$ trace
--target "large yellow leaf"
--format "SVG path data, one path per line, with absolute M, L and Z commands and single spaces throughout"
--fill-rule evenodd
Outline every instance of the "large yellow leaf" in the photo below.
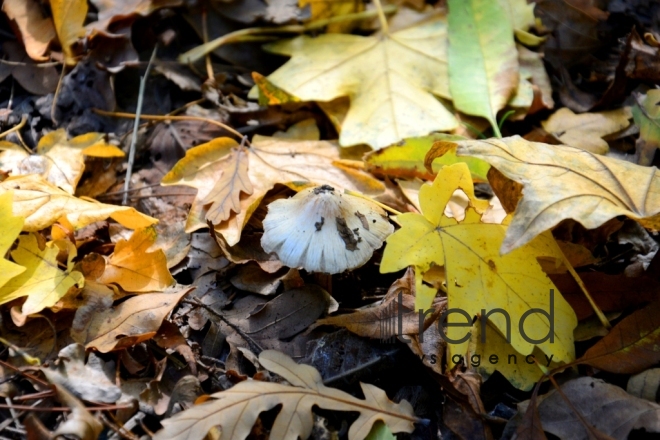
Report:
M 457 155 L 478 157 L 488 162 L 508 178 L 523 185 L 523 196 L 518 205 L 502 246 L 502 252 L 509 252 L 529 242 L 536 236 L 553 227 L 563 220 L 569 218 L 576 220 L 590 230 L 617 216 L 624 215 L 637 221 L 648 229 L 660 230 L 660 173 L 657 168 L 642 167 L 625 161 L 593 154 L 583 150 L 566 146 L 530 142 L 518 136 L 501 139 L 458 141 Z
M 496 117 L 498 111 L 504 107 L 515 92 L 519 82 L 518 61 L 510 15 L 504 4 L 497 0 L 448 0 L 449 40 L 448 56 L 449 64 L 449 86 L 454 104 L 462 112 L 483 117 L 488 120 L 495 131 L 499 133 Z
M 549 233 L 507 255 L 500 255 L 499 250 L 507 229 L 505 225 L 483 223 L 479 215 L 485 211 L 487 202 L 475 198 L 471 177 L 467 165 L 460 163 L 441 169 L 432 186 L 426 184 L 420 191 L 420 203 L 423 214 L 407 213 L 396 217 L 402 228 L 389 237 L 381 264 L 381 273 L 394 272 L 411 265 L 416 267 L 418 285 L 422 286 L 421 275 L 433 266 L 444 266 L 447 280 L 448 308 L 467 312 L 463 319 L 456 319 L 450 314 L 448 322 L 465 323 L 465 316 L 473 317 L 497 309 L 505 310 L 510 316 L 509 324 L 502 313 L 493 313 L 487 320 L 503 335 L 509 334 L 510 343 L 515 351 L 524 355 L 531 354 L 536 347 L 560 362 L 569 362 L 574 359 L 573 330 L 578 323 L 573 311 L 541 268 L 536 258 L 544 257 L 557 260 L 562 257 Z M 445 216 L 445 207 L 458 187 L 468 196 L 469 204 L 462 221 Z M 446 333 L 449 339 L 462 342 L 449 344 L 451 354 L 465 354 L 467 349 L 466 328 L 449 327 Z M 519 331 L 518 325 L 522 317 L 531 309 L 554 310 L 554 317 L 550 320 L 538 313 L 528 314 L 524 321 L 525 335 Z M 428 308 L 433 297 L 423 297 L 418 289 L 416 308 Z
M 30 175 L 11 177 L 0 183 L 0 194 L 13 190 L 13 208 L 16 214 L 25 218 L 24 231 L 37 231 L 50 226 L 64 216 L 76 230 L 95 222 L 111 218 L 128 228 L 134 229 L 148 226 L 157 222 L 157 220 L 138 212 L 133 207 L 110 205 L 94 201 L 77 198 L 46 181 L 40 175 L 30 174 Z
M 50 3 L 55 29 L 64 54 L 66 64 L 72 65 L 76 64 L 71 47 L 80 37 L 84 36 L 85 32 L 83 25 L 88 9 L 87 0 L 51 0 Z
M 81 272 L 73 270 L 76 251 L 75 245 L 67 241 L 61 241 L 54 243 L 48 243 L 42 251 L 39 247 L 37 237 L 33 234 L 20 236 L 16 249 L 11 252 L 12 259 L 26 268 L 24 272 L 6 283 L 0 290 L 0 305 L 23 296 L 28 296 L 22 308 L 22 315 L 28 315 L 37 313 L 45 308 L 53 306 L 74 286 L 81 288 L 84 284 L 84 278 Z M 68 260 L 66 270 L 61 270 L 58 266 L 57 256 L 61 249 L 68 252 Z
M 433 131 L 443 131 L 455 128 L 458 123 L 451 113 L 435 96 L 449 99 L 446 44 L 447 24 L 442 16 L 421 25 L 387 35 L 367 37 L 351 35 L 327 34 L 314 38 L 304 36 L 267 46 L 270 50 L 293 58 L 269 77 L 275 85 L 303 100 L 316 101 L 329 101 L 346 95 L 351 101 L 350 108 L 342 125 L 339 141 L 342 147 L 365 143 L 377 150 L 405 138 L 425 135 Z
M 121 157 L 125 154 L 117 147 L 106 143 L 104 139 L 105 135 L 101 133 L 88 133 L 68 140 L 65 129 L 60 129 L 44 135 L 38 143 L 36 155 L 30 155 L 18 145 L 7 142 L 0 142 L 0 170 L 10 172 L 14 176 L 24 174 L 40 174 L 49 181 L 70 194 L 74 194 L 78 183 L 84 172 L 84 156 L 99 157 Z
M 156 230 L 152 227 L 135 230 L 129 240 L 121 240 L 116 244 L 114 252 L 108 260 L 102 275 L 97 281 L 105 284 L 116 283 L 129 292 L 148 292 L 161 291 L 175 282 L 168 269 L 165 255 L 161 249 L 150 252 L 147 251 L 154 243 L 156 239 Z
M 53 22 L 50 18 L 44 17 L 40 4 L 35 0 L 4 0 L 2 9 L 10 19 L 15 21 L 21 33 L 26 52 L 33 60 L 42 61 L 47 60 L 45 54 L 51 41 L 56 35 Z
M 235 186 L 231 192 L 226 192 L 226 187 L 232 181 L 222 181 L 222 177 L 235 162 L 228 159 L 239 144 L 228 138 L 219 138 L 188 150 L 185 155 L 162 180 L 162 185 L 186 185 L 199 189 L 190 212 L 187 225 L 188 233 L 207 225 L 207 220 L 212 222 L 231 247 L 239 241 L 242 229 L 266 193 L 278 183 L 299 190 L 307 186 L 328 184 L 338 189 L 347 189 L 359 191 L 371 195 L 377 195 L 385 191 L 382 183 L 365 172 L 336 167 L 333 163 L 348 156 L 351 150 L 340 150 L 334 143 L 323 141 L 298 141 L 283 139 L 255 137 L 250 148 L 245 151 L 248 161 L 247 175 L 253 189 L 248 195 L 245 191 L 239 199 L 239 205 L 227 219 L 216 212 L 207 210 L 211 190 L 237 196 L 241 187 Z
M 0 234 L 0 287 L 6 284 L 9 280 L 25 271 L 25 267 L 20 266 L 5 259 L 4 256 L 12 245 L 19 234 L 23 226 L 23 217 L 12 215 L 12 192 L 7 192 L 0 195 L 0 225 L 2 225 L 2 234 Z
M 314 424 L 312 408 L 316 406 L 328 410 L 359 412 L 359 418 L 352 423 L 348 433 L 348 440 L 362 440 L 367 436 L 376 421 L 381 420 L 394 432 L 411 432 L 415 429 L 413 423 L 418 421 L 409 402 L 403 400 L 399 403 L 391 402 L 384 391 L 373 385 L 360 383 L 365 399 L 359 399 L 343 391 L 325 386 L 319 372 L 311 366 L 298 364 L 286 355 L 273 350 L 265 350 L 259 354 L 259 361 L 262 366 L 287 380 L 291 385 L 251 380 L 243 381 L 224 391 L 213 394 L 214 400 L 193 407 L 161 422 L 165 427 L 154 436 L 154 440 L 202 440 L 214 427 L 221 427 L 217 431 L 219 440 L 242 440 L 247 437 L 260 413 L 282 405 L 270 431 L 270 438 L 285 440 L 307 439 L 310 435 Z

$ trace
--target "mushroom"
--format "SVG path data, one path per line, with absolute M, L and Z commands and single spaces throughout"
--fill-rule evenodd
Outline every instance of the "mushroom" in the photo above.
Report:
M 393 232 L 393 227 L 388 220 L 384 210 L 369 200 L 339 192 L 327 185 L 303 190 L 291 198 L 278 200 L 268 205 L 268 213 L 263 221 L 264 231 L 260 244 L 267 253 L 275 252 L 284 265 L 294 268 L 301 268 L 311 272 L 334 274 L 359 267 L 367 262 L 375 249 L 381 247 L 385 238 Z

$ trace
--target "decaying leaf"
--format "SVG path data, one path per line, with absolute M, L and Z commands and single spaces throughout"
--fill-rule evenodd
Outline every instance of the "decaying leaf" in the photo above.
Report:
M 185 157 L 178 162 L 162 180 L 162 185 L 186 185 L 199 189 L 190 212 L 187 225 L 188 232 L 207 226 L 207 220 L 214 224 L 216 232 L 222 234 L 230 247 L 238 243 L 243 228 L 266 193 L 278 183 L 286 185 L 297 191 L 308 186 L 327 184 L 336 188 L 355 190 L 371 195 L 383 193 L 384 184 L 363 171 L 338 168 L 332 164 L 346 156 L 346 150 L 341 151 L 334 143 L 323 141 L 298 141 L 259 137 L 255 137 L 252 143 L 252 147 L 247 150 L 247 175 L 252 187 L 252 193 L 241 196 L 239 211 L 223 221 L 217 217 L 209 214 L 204 202 L 220 177 L 228 163 L 225 158 L 239 145 L 229 138 L 219 138 L 188 150 Z
M 116 21 L 126 20 L 138 15 L 147 16 L 159 8 L 180 6 L 182 2 L 181 0 L 123 0 L 119 1 L 109 0 L 90 0 L 98 12 L 98 21 L 90 24 L 88 27 L 98 30 L 105 31 L 109 25 Z
M 5 0 L 2 5 L 2 9 L 10 19 L 15 21 L 20 31 L 26 51 L 32 60 L 43 61 L 47 59 L 45 55 L 51 41 L 56 35 L 53 21 L 49 18 L 43 16 L 41 8 L 36 0 Z
M 259 361 L 265 368 L 287 380 L 291 385 L 250 380 L 240 382 L 229 389 L 212 395 L 216 399 L 189 409 L 163 421 L 164 428 L 154 436 L 154 440 L 202 440 L 212 428 L 219 427 L 219 439 L 224 440 L 242 440 L 248 435 L 260 413 L 282 404 L 281 409 L 269 433 L 272 438 L 291 440 L 306 438 L 311 434 L 313 425 L 312 407 L 317 406 L 323 409 L 360 412 L 360 416 L 350 427 L 348 434 L 349 440 L 360 440 L 365 438 L 376 421 L 382 420 L 393 433 L 413 431 L 413 423 L 417 421 L 411 405 L 405 400 L 397 404 L 390 401 L 384 391 L 370 384 L 360 383 L 366 399 L 358 399 L 345 392 L 324 386 L 319 372 L 311 366 L 296 364 L 291 358 L 277 351 L 267 350 L 260 354 Z
M 568 108 L 564 107 L 557 111 L 547 120 L 542 123 L 544 129 L 555 136 L 562 144 L 581 149 L 597 154 L 604 154 L 608 152 L 609 147 L 606 141 L 601 138 L 624 129 L 630 125 L 629 121 L 633 115 L 629 107 L 604 112 L 576 114 Z
M 507 255 L 501 255 L 499 250 L 507 229 L 504 225 L 482 223 L 480 216 L 487 208 L 488 202 L 476 199 L 469 171 L 466 164 L 457 164 L 441 169 L 432 186 L 424 185 L 420 191 L 420 203 L 423 214 L 406 213 L 396 217 L 402 227 L 388 238 L 381 266 L 381 273 L 393 272 L 409 266 L 416 267 L 417 299 L 415 308 L 427 309 L 437 290 L 423 290 L 422 275 L 434 266 L 442 266 L 446 269 L 448 309 L 460 309 L 466 313 L 461 320 L 448 317 L 448 322 L 465 324 L 466 319 L 483 314 L 495 309 L 505 309 L 510 317 L 510 321 L 494 312 L 488 319 L 500 333 L 506 336 L 515 351 L 524 355 L 532 354 L 536 346 L 559 362 L 571 362 L 574 357 L 573 333 L 577 320 L 573 311 L 541 268 L 536 258 L 547 257 L 556 260 L 562 258 L 551 235 L 547 234 Z M 469 206 L 465 211 L 465 219 L 459 222 L 445 215 L 445 206 L 458 188 L 469 198 Z M 467 353 L 468 331 L 452 326 L 446 330 L 447 340 L 456 342 L 449 345 L 450 355 Z M 553 322 L 536 314 L 526 314 L 525 335 L 511 328 L 511 323 L 518 323 L 530 308 L 549 310 L 551 303 L 554 311 Z
M 339 34 L 326 34 L 313 38 L 303 36 L 292 40 L 269 45 L 268 49 L 276 53 L 292 56 L 291 60 L 267 78 L 277 86 L 303 100 L 328 101 L 347 95 L 351 101 L 350 108 L 342 125 L 339 141 L 342 147 L 365 143 L 377 150 L 405 138 L 425 135 L 433 131 L 445 131 L 457 127 L 457 120 L 434 96 L 450 99 L 447 83 L 447 60 L 446 47 L 442 42 L 446 39 L 447 26 L 444 18 L 440 17 L 421 25 L 380 37 L 367 37 Z
M 19 216 L 12 215 L 12 199 L 13 193 L 10 191 L 0 195 L 0 225 L 2 225 L 2 233 L 0 236 L 0 289 L 11 279 L 24 272 L 26 268 L 5 259 L 4 257 L 20 233 L 23 226 L 23 219 Z
M 660 388 L 660 368 L 651 368 L 633 376 L 629 380 L 626 389 L 627 392 L 632 395 L 653 402 L 657 402 L 658 391 Z
M 326 19 L 337 16 L 358 12 L 364 9 L 364 4 L 362 0 L 298 0 L 298 4 L 301 9 L 308 7 L 310 10 L 310 20 L 315 20 Z M 352 27 L 355 24 L 349 21 L 345 22 L 332 23 L 327 27 L 326 32 L 330 33 L 341 32 L 347 33 Z
M 179 290 L 160 293 L 144 294 L 133 297 L 121 303 L 117 307 L 107 309 L 101 312 L 97 312 L 89 323 L 84 344 L 87 349 L 93 348 L 103 353 L 115 350 L 119 350 L 136 345 L 155 336 L 164 319 L 185 295 L 189 293 L 193 288 L 184 288 Z
M 561 385 L 562 392 L 572 403 L 570 407 L 556 390 L 538 399 L 538 411 L 543 430 L 563 439 L 586 440 L 596 438 L 603 438 L 603 434 L 614 440 L 626 440 L 633 429 L 644 429 L 648 433 L 660 433 L 660 405 L 631 396 L 618 386 L 608 384 L 601 380 L 588 377 L 581 377 Z M 580 411 L 580 417 L 574 412 L 571 406 Z
M 449 24 L 448 36 L 449 40 L 448 58 L 449 72 L 449 86 L 454 105 L 464 113 L 481 116 L 488 120 L 495 131 L 499 132 L 496 118 L 497 112 L 503 108 L 512 96 L 519 83 L 518 61 L 510 16 L 501 2 L 488 0 L 448 0 L 449 12 L 448 16 Z
M 302 190 L 292 198 L 277 200 L 268 205 L 268 213 L 263 221 L 264 233 L 261 239 L 261 244 L 265 252 L 275 252 L 282 263 L 292 268 L 304 269 L 310 272 L 319 272 L 333 274 L 360 267 L 368 261 L 374 250 L 380 248 L 384 240 L 394 229 L 390 223 L 384 210 L 369 200 L 347 194 L 343 194 L 328 185 Z
M 649 229 L 660 229 L 660 182 L 657 169 L 640 166 L 624 161 L 592 154 L 586 151 L 566 146 L 557 146 L 527 141 L 517 136 L 507 138 L 457 142 L 457 152 L 459 156 L 467 155 L 480 158 L 488 162 L 508 178 L 523 185 L 523 197 L 518 204 L 516 212 L 508 229 L 501 251 L 507 253 L 527 243 L 540 233 L 553 227 L 563 220 L 569 218 L 577 220 L 586 228 L 592 229 L 619 215 L 624 215 L 635 220 Z
M 25 267 L 25 271 L 8 281 L 0 290 L 0 303 L 5 303 L 24 296 L 28 297 L 22 307 L 22 314 L 27 315 L 37 313 L 45 308 L 53 306 L 72 288 L 82 288 L 84 284 L 84 278 L 81 273 L 73 269 L 76 252 L 75 246 L 69 242 L 60 241 L 46 244 L 44 249 L 39 248 L 37 237 L 33 234 L 20 236 L 16 249 L 11 252 L 12 258 L 15 262 Z M 61 270 L 58 265 L 57 256 L 60 251 L 68 252 L 68 258 L 66 270 Z
M 648 306 L 635 312 L 621 321 L 604 337 L 587 351 L 581 359 L 581 362 L 606 371 L 622 374 L 634 374 L 642 371 L 660 361 L 660 351 L 659 347 L 660 337 L 660 302 L 656 301 Z
M 79 199 L 58 188 L 38 175 L 32 174 L 23 176 L 10 177 L 0 183 L 0 194 L 13 190 L 13 208 L 16 214 L 25 218 L 24 231 L 39 231 L 57 222 L 60 218 L 65 217 L 74 229 L 79 229 L 92 223 L 110 218 L 131 229 L 143 228 L 155 224 L 157 220 L 138 212 L 131 207 L 105 204 L 89 200 Z
M 149 248 L 155 243 L 157 233 L 154 227 L 135 230 L 129 240 L 121 240 L 116 244 L 114 253 L 109 257 L 104 271 L 98 281 L 105 284 L 116 283 L 128 292 L 151 292 L 160 291 L 172 285 L 174 281 L 168 269 L 164 252 L 160 249 L 149 252 Z
M 105 143 L 104 139 L 105 135 L 101 133 L 88 133 L 68 140 L 65 129 L 60 129 L 49 133 L 42 137 L 39 142 L 36 155 L 30 155 L 18 145 L 5 142 L 0 143 L 0 169 L 11 173 L 12 176 L 31 174 L 39 174 L 51 183 L 71 194 L 75 193 L 76 188 L 85 168 L 84 157 L 123 157 L 124 153 L 115 146 Z

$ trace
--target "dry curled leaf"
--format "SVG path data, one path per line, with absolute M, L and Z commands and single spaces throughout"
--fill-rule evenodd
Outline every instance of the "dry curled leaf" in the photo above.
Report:
M 259 355 L 259 363 L 270 371 L 285 378 L 291 385 L 251 380 L 241 382 L 229 389 L 212 395 L 216 399 L 191 408 L 163 421 L 164 428 L 154 436 L 154 440 L 202 440 L 213 427 L 220 427 L 219 440 L 243 440 L 250 432 L 260 413 L 282 405 L 270 431 L 270 438 L 287 440 L 306 439 L 312 432 L 313 425 L 312 406 L 330 410 L 359 412 L 360 416 L 351 426 L 348 433 L 349 440 L 360 440 L 366 437 L 376 421 L 381 420 L 394 432 L 412 432 L 417 419 L 410 404 L 404 400 L 397 404 L 389 400 L 384 391 L 372 385 L 360 383 L 366 399 L 358 399 L 347 393 L 324 385 L 318 371 L 310 366 L 297 364 L 288 356 L 273 350 L 266 350 Z

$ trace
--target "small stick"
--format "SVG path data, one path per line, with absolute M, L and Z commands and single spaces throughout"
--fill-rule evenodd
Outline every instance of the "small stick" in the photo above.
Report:
M 128 191 L 130 186 L 130 182 L 132 175 L 132 170 L 135 158 L 135 154 L 137 139 L 137 135 L 139 127 L 140 116 L 142 108 L 145 89 L 148 78 L 157 50 L 158 46 L 156 45 L 153 50 L 152 54 L 146 69 L 145 73 L 140 80 L 139 92 L 132 138 L 129 154 L 129 158 L 126 176 L 124 184 L 124 191 Z M 127 197 L 128 193 L 126 192 L 122 201 L 122 205 L 127 205 L 128 199 Z
M 167 122 L 179 120 L 180 121 L 199 121 L 204 122 L 218 126 L 228 131 L 241 139 L 245 136 L 233 128 L 220 122 L 207 118 L 192 116 L 179 116 L 157 115 L 140 115 L 140 118 L 144 120 L 165 121 Z M 131 113 L 117 112 L 110 112 L 98 109 L 93 109 L 94 113 L 101 115 L 114 117 L 127 118 L 133 119 L 136 115 Z

